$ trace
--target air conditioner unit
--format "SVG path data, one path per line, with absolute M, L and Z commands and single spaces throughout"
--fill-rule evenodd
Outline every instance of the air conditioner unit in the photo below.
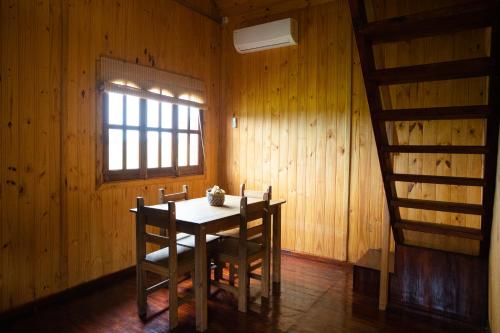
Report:
M 245 28 L 234 30 L 233 36 L 234 45 L 238 53 L 249 53 L 269 49 L 288 46 L 297 44 L 298 30 L 297 21 L 291 18 L 287 18 L 279 20 Z

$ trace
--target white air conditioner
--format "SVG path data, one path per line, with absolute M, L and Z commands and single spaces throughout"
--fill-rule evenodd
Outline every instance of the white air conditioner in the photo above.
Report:
M 234 30 L 233 35 L 234 45 L 238 53 L 249 53 L 269 49 L 288 46 L 297 44 L 298 30 L 297 21 L 291 18 L 287 18 L 250 27 Z

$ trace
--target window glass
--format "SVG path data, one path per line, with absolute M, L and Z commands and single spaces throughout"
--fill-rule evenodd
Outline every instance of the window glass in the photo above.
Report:
M 155 131 L 148 131 L 147 134 L 147 167 L 150 168 L 156 168 L 158 167 L 158 163 L 159 155 L 158 157 L 159 145 L 159 132 Z
M 121 94 L 113 93 L 109 93 L 108 102 L 109 100 L 108 111 L 108 123 L 111 124 L 118 125 L 122 125 L 123 123 L 123 95 Z
M 198 147 L 199 148 L 198 144 L 199 136 L 198 134 L 190 134 L 190 140 L 189 149 L 190 147 L 189 164 L 191 166 L 195 166 L 199 164 L 198 157 L 199 151 Z
M 162 102 L 161 105 L 161 127 L 167 129 L 168 129 L 172 128 L 172 114 L 173 116 L 172 109 L 172 104 L 170 103 Z
M 126 169 L 139 169 L 139 162 L 140 158 L 139 153 L 139 130 L 127 130 L 126 135 Z
M 178 128 L 183 130 L 188 129 L 188 108 L 187 106 L 179 105 L 178 108 Z
M 161 135 L 161 167 L 172 167 L 172 134 L 168 132 L 162 132 Z
M 109 170 L 119 170 L 123 169 L 123 131 L 119 129 L 109 129 L 108 146 L 108 159 L 109 163 L 108 164 Z
M 188 139 L 187 133 L 179 133 L 178 138 L 178 165 L 179 167 L 183 166 L 187 166 L 187 161 L 188 153 L 187 149 Z
M 154 128 L 160 127 L 159 126 L 159 102 L 157 101 L 147 99 L 147 127 Z

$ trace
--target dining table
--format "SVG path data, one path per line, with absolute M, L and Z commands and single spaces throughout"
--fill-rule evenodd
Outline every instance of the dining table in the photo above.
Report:
M 240 204 L 241 196 L 225 195 L 225 200 L 223 206 L 211 206 L 205 197 L 191 199 L 176 202 L 176 221 L 177 231 L 195 236 L 195 275 L 193 281 L 193 286 L 195 294 L 196 322 L 196 330 L 202 332 L 206 330 L 208 321 L 207 308 L 208 293 L 207 268 L 207 250 L 206 235 L 232 229 L 239 226 L 240 220 Z M 270 200 L 270 212 L 272 224 L 272 279 L 273 283 L 272 292 L 275 294 L 279 293 L 281 276 L 281 206 L 287 201 L 283 200 Z M 168 204 L 158 204 L 147 207 L 162 210 L 168 210 Z M 264 201 L 261 199 L 247 197 L 248 206 Z M 132 207 L 131 212 L 136 213 L 137 209 Z

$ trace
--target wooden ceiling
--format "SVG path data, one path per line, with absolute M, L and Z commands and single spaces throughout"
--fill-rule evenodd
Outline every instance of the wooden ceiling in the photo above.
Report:
M 238 16 L 251 11 L 262 10 L 269 7 L 278 5 L 279 3 L 290 2 L 289 0 L 214 0 L 216 4 L 219 9 L 222 16 Z M 303 2 L 308 2 L 304 0 Z
M 260 15 L 266 15 L 298 9 L 327 2 L 332 0 L 213 0 L 219 11 L 221 16 L 233 17 L 238 16 L 251 16 L 256 17 Z

